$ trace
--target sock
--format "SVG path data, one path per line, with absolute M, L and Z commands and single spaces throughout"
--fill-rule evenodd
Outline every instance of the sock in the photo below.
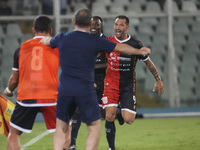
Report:
M 76 145 L 76 141 L 79 129 L 81 125 L 81 118 L 80 114 L 75 113 L 73 116 L 72 126 L 71 137 L 71 144 L 69 145 Z
M 115 150 L 115 134 L 116 130 L 115 125 L 113 120 L 113 122 L 109 122 L 106 120 L 105 124 L 105 128 L 107 141 L 109 145 L 109 148 L 111 148 L 111 150 Z

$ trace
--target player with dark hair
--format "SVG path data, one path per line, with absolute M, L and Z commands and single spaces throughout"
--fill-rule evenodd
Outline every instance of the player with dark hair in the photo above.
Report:
M 12 70 L 12 74 L 8 82 L 8 86 L 3 93 L 8 96 L 13 96 L 13 92 L 18 85 L 18 89 L 17 102 L 15 108 L 11 117 L 9 133 L 7 143 L 7 150 L 20 150 L 20 136 L 23 132 L 30 133 L 32 129 L 37 113 L 42 112 L 48 131 L 51 132 L 55 131 L 56 125 L 56 120 L 55 116 L 56 108 L 56 103 L 58 91 L 57 89 L 58 83 L 58 69 L 60 64 L 59 61 L 59 52 L 57 48 L 53 50 L 50 48 L 39 42 L 44 36 L 50 36 L 52 32 L 52 22 L 50 18 L 44 15 L 40 15 L 34 21 L 32 30 L 35 35 L 35 37 L 21 44 L 20 48 L 16 49 L 14 56 L 14 64 Z
M 102 37 L 97 34 L 92 34 L 88 33 L 89 30 L 92 23 L 92 17 L 91 12 L 87 9 L 80 9 L 75 12 L 75 17 L 71 20 L 75 26 L 75 30 L 71 32 L 59 34 L 52 38 L 47 36 L 40 41 L 46 45 L 49 45 L 53 48 L 58 47 L 59 51 L 60 65 L 62 71 L 60 75 L 60 80 L 58 88 L 58 96 L 56 114 L 57 121 L 56 124 L 56 130 L 54 136 L 54 150 L 63 150 L 63 146 L 65 142 L 65 134 L 67 131 L 69 126 L 69 122 L 77 106 L 79 108 L 81 115 L 81 120 L 86 123 L 89 132 L 86 143 L 86 150 L 96 150 L 98 145 L 100 135 L 100 131 L 101 127 L 100 120 L 101 117 L 96 93 L 94 86 L 94 71 L 98 52 L 105 52 L 109 53 L 113 51 L 124 53 L 131 55 L 135 54 L 138 55 L 150 55 L 151 50 L 145 47 L 141 49 L 137 49 L 132 47 L 125 44 L 120 44 L 109 41 Z
M 109 150 L 115 150 L 115 134 L 116 130 L 114 122 L 115 121 L 116 113 L 121 126 L 125 122 L 129 124 L 133 124 L 136 114 L 136 99 L 135 94 L 136 90 L 135 83 L 136 85 L 135 76 L 135 70 L 136 64 L 138 59 L 144 61 L 148 68 L 151 72 L 155 78 L 156 82 L 153 91 L 155 92 L 156 88 L 161 95 L 164 91 L 164 87 L 160 77 L 156 68 L 150 58 L 146 55 L 131 55 L 121 54 L 117 52 L 112 52 L 110 53 L 106 53 L 107 61 L 107 68 L 105 80 L 104 94 L 102 100 L 102 105 L 104 109 L 105 107 L 106 113 L 106 120 L 105 125 L 106 135 L 109 146 Z M 115 20 L 114 27 L 115 35 L 108 37 L 107 39 L 113 42 L 118 43 L 124 43 L 129 45 L 135 48 L 141 49 L 143 46 L 141 42 L 130 36 L 127 32 L 129 28 L 129 21 L 128 17 L 122 15 L 116 17 Z M 121 110 L 117 108 L 120 103 Z

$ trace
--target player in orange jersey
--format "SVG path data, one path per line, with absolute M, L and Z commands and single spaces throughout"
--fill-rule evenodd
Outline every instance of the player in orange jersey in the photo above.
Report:
M 58 69 L 60 64 L 59 61 L 59 54 L 58 49 L 54 49 L 50 48 L 39 42 L 44 36 L 50 36 L 52 32 L 52 22 L 50 18 L 44 15 L 40 15 L 34 21 L 32 30 L 35 35 L 35 37 L 21 44 L 20 48 L 16 49 L 14 56 L 14 61 L 12 70 L 12 74 L 8 82 L 8 86 L 3 93 L 8 96 L 13 96 L 13 92 L 18 85 L 18 95 L 16 105 L 13 113 L 11 117 L 10 128 L 7 143 L 7 150 L 20 150 L 20 136 L 23 132 L 28 133 L 32 132 L 32 128 L 35 119 L 38 112 L 42 112 L 48 131 L 51 132 L 55 131 L 56 123 L 56 119 L 55 115 L 56 109 L 56 101 L 58 92 L 57 88 L 58 84 Z

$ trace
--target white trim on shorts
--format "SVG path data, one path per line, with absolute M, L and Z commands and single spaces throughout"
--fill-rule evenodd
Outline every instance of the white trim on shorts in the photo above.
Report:
M 31 133 L 33 131 L 31 130 L 25 129 L 14 124 L 15 123 L 10 122 L 10 126 L 11 126 L 19 130 L 20 131 L 27 133 Z
M 51 133 L 55 132 L 56 129 L 47 129 L 48 132 Z
M 104 105 L 103 108 L 104 109 L 107 107 L 114 107 L 112 106 L 117 107 L 119 105 L 117 104 L 107 104 L 109 105 Z
M 17 101 L 17 102 L 20 106 L 27 107 L 38 107 L 51 106 L 56 106 L 57 103 L 34 103 L 30 104 L 24 103 Z
M 120 110 L 124 110 L 129 112 L 133 114 L 136 114 L 137 112 L 129 109 L 127 108 L 123 108 Z

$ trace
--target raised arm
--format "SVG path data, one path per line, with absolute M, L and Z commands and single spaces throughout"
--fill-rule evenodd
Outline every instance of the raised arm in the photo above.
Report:
M 149 55 L 151 54 L 151 50 L 150 49 L 146 47 L 142 47 L 140 50 L 132 47 L 126 44 L 122 44 L 118 43 L 117 44 L 114 50 L 116 52 L 122 53 L 130 55 Z
M 156 81 L 156 82 L 154 86 L 153 91 L 154 92 L 155 92 L 157 88 L 158 90 L 158 94 L 160 95 L 164 93 L 164 86 L 162 81 L 154 64 L 151 60 L 150 58 L 146 60 L 145 63 L 147 66 L 149 70 L 153 75 Z

